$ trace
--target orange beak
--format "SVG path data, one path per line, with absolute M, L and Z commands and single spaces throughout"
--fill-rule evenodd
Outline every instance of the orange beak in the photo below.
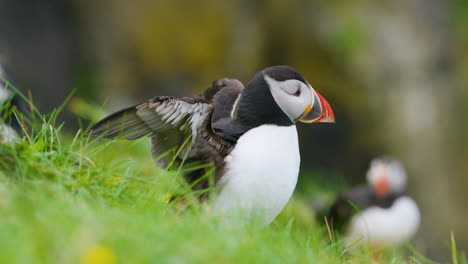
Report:
M 306 123 L 335 123 L 335 119 L 334 114 L 328 102 L 319 93 L 312 89 L 311 90 L 313 97 L 313 102 L 305 109 L 303 114 L 299 121 Z
M 382 198 L 383 198 L 387 195 L 389 187 L 389 185 L 387 177 L 382 177 L 377 183 L 375 187 L 375 189 L 377 197 Z

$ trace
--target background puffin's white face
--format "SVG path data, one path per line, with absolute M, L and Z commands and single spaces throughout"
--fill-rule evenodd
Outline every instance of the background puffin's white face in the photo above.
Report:
M 314 98 L 312 94 L 312 89 L 309 84 L 306 84 L 299 80 L 295 79 L 288 80 L 282 81 L 278 81 L 265 74 L 264 78 L 268 85 L 275 101 L 285 114 L 290 118 L 292 122 L 296 121 L 304 115 L 305 110 L 313 105 Z
M 367 179 L 370 184 L 375 187 L 380 183 L 378 182 L 386 181 L 388 185 L 388 191 L 403 191 L 405 188 L 407 179 L 405 171 L 401 163 L 395 160 L 383 159 L 374 159 L 371 163 L 370 167 L 367 173 Z

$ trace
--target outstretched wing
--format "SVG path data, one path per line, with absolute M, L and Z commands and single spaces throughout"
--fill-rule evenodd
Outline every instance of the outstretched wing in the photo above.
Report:
M 211 118 L 213 114 L 214 106 L 205 99 L 201 97 L 195 98 L 180 98 L 160 96 L 138 105 L 124 109 L 111 115 L 94 125 L 91 131 L 92 135 L 97 136 L 101 136 L 111 139 L 119 138 L 131 140 L 147 136 L 151 137 L 152 141 L 152 152 L 158 166 L 165 168 L 173 161 L 174 155 L 170 155 L 178 153 L 174 161 L 181 161 L 183 158 L 206 162 L 211 162 L 206 157 L 220 157 L 222 161 L 232 146 L 232 145 L 215 134 L 211 127 Z

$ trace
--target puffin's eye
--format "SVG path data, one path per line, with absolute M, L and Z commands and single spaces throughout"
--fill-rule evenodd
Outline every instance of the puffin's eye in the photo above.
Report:
M 300 86 L 294 94 L 295 96 L 299 97 L 301 94 Z

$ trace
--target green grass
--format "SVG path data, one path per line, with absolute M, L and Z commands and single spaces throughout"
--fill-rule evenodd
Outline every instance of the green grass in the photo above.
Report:
M 373 257 L 368 249 L 361 249 L 350 257 L 340 241 L 331 242 L 327 230 L 315 221 L 313 213 L 304 201 L 297 197 L 290 202 L 278 218 L 269 226 L 262 228 L 253 224 L 245 226 L 228 223 L 211 214 L 206 204 L 200 204 L 188 194 L 186 203 L 167 203 L 167 196 L 187 188 L 177 173 L 164 171 L 155 167 L 150 157 L 149 142 L 145 139 L 133 142 L 99 141 L 86 137 L 83 130 L 74 135 L 65 134 L 55 122 L 60 109 L 47 116 L 36 114 L 23 141 L 9 144 L 0 144 L 0 263 L 233 263 L 373 263 Z M 406 256 L 400 250 L 390 250 L 380 256 L 382 263 L 430 263 L 423 258 L 412 254 Z

